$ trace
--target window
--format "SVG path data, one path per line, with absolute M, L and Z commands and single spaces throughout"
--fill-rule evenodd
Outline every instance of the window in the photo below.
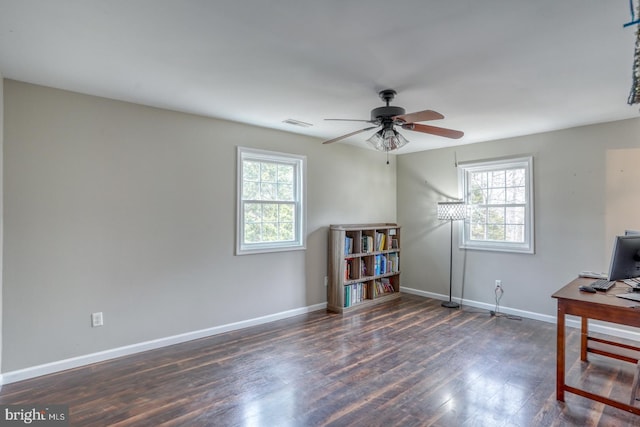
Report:
M 515 252 L 534 253 L 533 164 L 533 157 L 518 158 L 459 164 L 459 169 L 465 202 L 468 206 L 467 218 L 463 223 L 462 244 L 463 248 Z
M 236 255 L 253 253 L 305 249 L 304 230 L 304 180 L 306 157 L 239 147 L 238 148 L 237 186 L 238 190 L 237 240 Z

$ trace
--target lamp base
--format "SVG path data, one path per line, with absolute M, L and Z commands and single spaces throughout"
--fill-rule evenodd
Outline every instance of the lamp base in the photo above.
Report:
M 446 301 L 442 302 L 441 306 L 448 308 L 458 308 L 461 306 L 457 303 L 452 301 Z

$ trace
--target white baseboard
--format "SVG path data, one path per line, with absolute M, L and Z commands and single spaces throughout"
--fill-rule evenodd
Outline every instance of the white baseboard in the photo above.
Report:
M 57 361 L 0 374 L 0 386 L 11 383 L 86 365 L 133 354 L 193 340 L 275 321 L 327 308 L 327 303 L 322 303 L 247 320 L 172 336 L 148 341 L 85 355 Z
M 625 329 L 613 327 L 611 323 L 605 324 L 593 321 L 589 321 L 589 331 L 596 332 L 616 337 L 640 342 L 640 333 Z M 505 314 L 557 324 L 557 317 L 549 315 L 506 307 L 500 306 L 500 312 Z M 405 293 L 417 295 L 440 300 L 449 300 L 448 295 L 443 295 L 405 287 L 401 287 L 400 291 Z M 487 310 L 488 312 L 495 310 L 495 305 L 485 303 L 466 299 L 462 300 L 452 296 L 452 300 L 463 305 Z M 566 323 L 567 327 L 580 328 L 581 326 L 580 317 L 567 316 Z
M 247 320 L 144 342 L 44 364 L 0 374 L 0 386 L 11 383 L 103 361 L 163 347 L 241 329 L 291 317 L 327 308 L 325 303 L 309 306 Z M 590 330 L 596 332 L 640 342 L 640 333 L 596 323 L 590 323 Z M 505 314 L 542 321 L 555 324 L 557 317 L 548 315 L 506 307 L 500 307 L 500 312 Z M 448 296 L 405 287 L 400 287 L 401 292 L 441 300 L 447 300 Z M 454 297 L 453 300 L 463 305 L 491 311 L 495 309 L 494 305 L 467 299 L 463 300 Z M 566 322 L 568 327 L 580 328 L 580 319 L 569 316 Z

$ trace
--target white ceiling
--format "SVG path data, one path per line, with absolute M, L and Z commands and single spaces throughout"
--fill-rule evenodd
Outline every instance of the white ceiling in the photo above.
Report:
M 445 119 L 427 124 L 462 130 L 466 135 L 458 141 L 402 130 L 410 142 L 400 153 L 489 140 L 639 116 L 638 106 L 628 106 L 636 27 L 622 28 L 631 18 L 628 0 L 187 0 L 0 0 L 0 73 L 7 78 L 148 105 L 221 118 L 320 137 L 326 140 L 367 126 L 361 122 L 324 122 L 324 118 L 368 119 L 370 110 L 383 104 L 376 93 L 390 87 L 399 92 L 393 103 L 411 112 L 430 108 L 445 115 Z M 372 130 L 340 142 L 365 147 Z M 282 123 L 287 118 L 314 124 L 308 129 Z

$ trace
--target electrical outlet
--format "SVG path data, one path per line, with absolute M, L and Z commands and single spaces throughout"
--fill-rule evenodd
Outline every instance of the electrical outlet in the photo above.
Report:
M 502 283 L 501 280 L 495 280 L 495 286 L 496 288 L 500 288 L 502 287 Z
M 324 286 L 327 287 L 328 285 L 328 276 L 324 276 Z
M 103 313 L 101 312 L 91 313 L 91 323 L 92 327 L 96 327 L 103 326 Z

